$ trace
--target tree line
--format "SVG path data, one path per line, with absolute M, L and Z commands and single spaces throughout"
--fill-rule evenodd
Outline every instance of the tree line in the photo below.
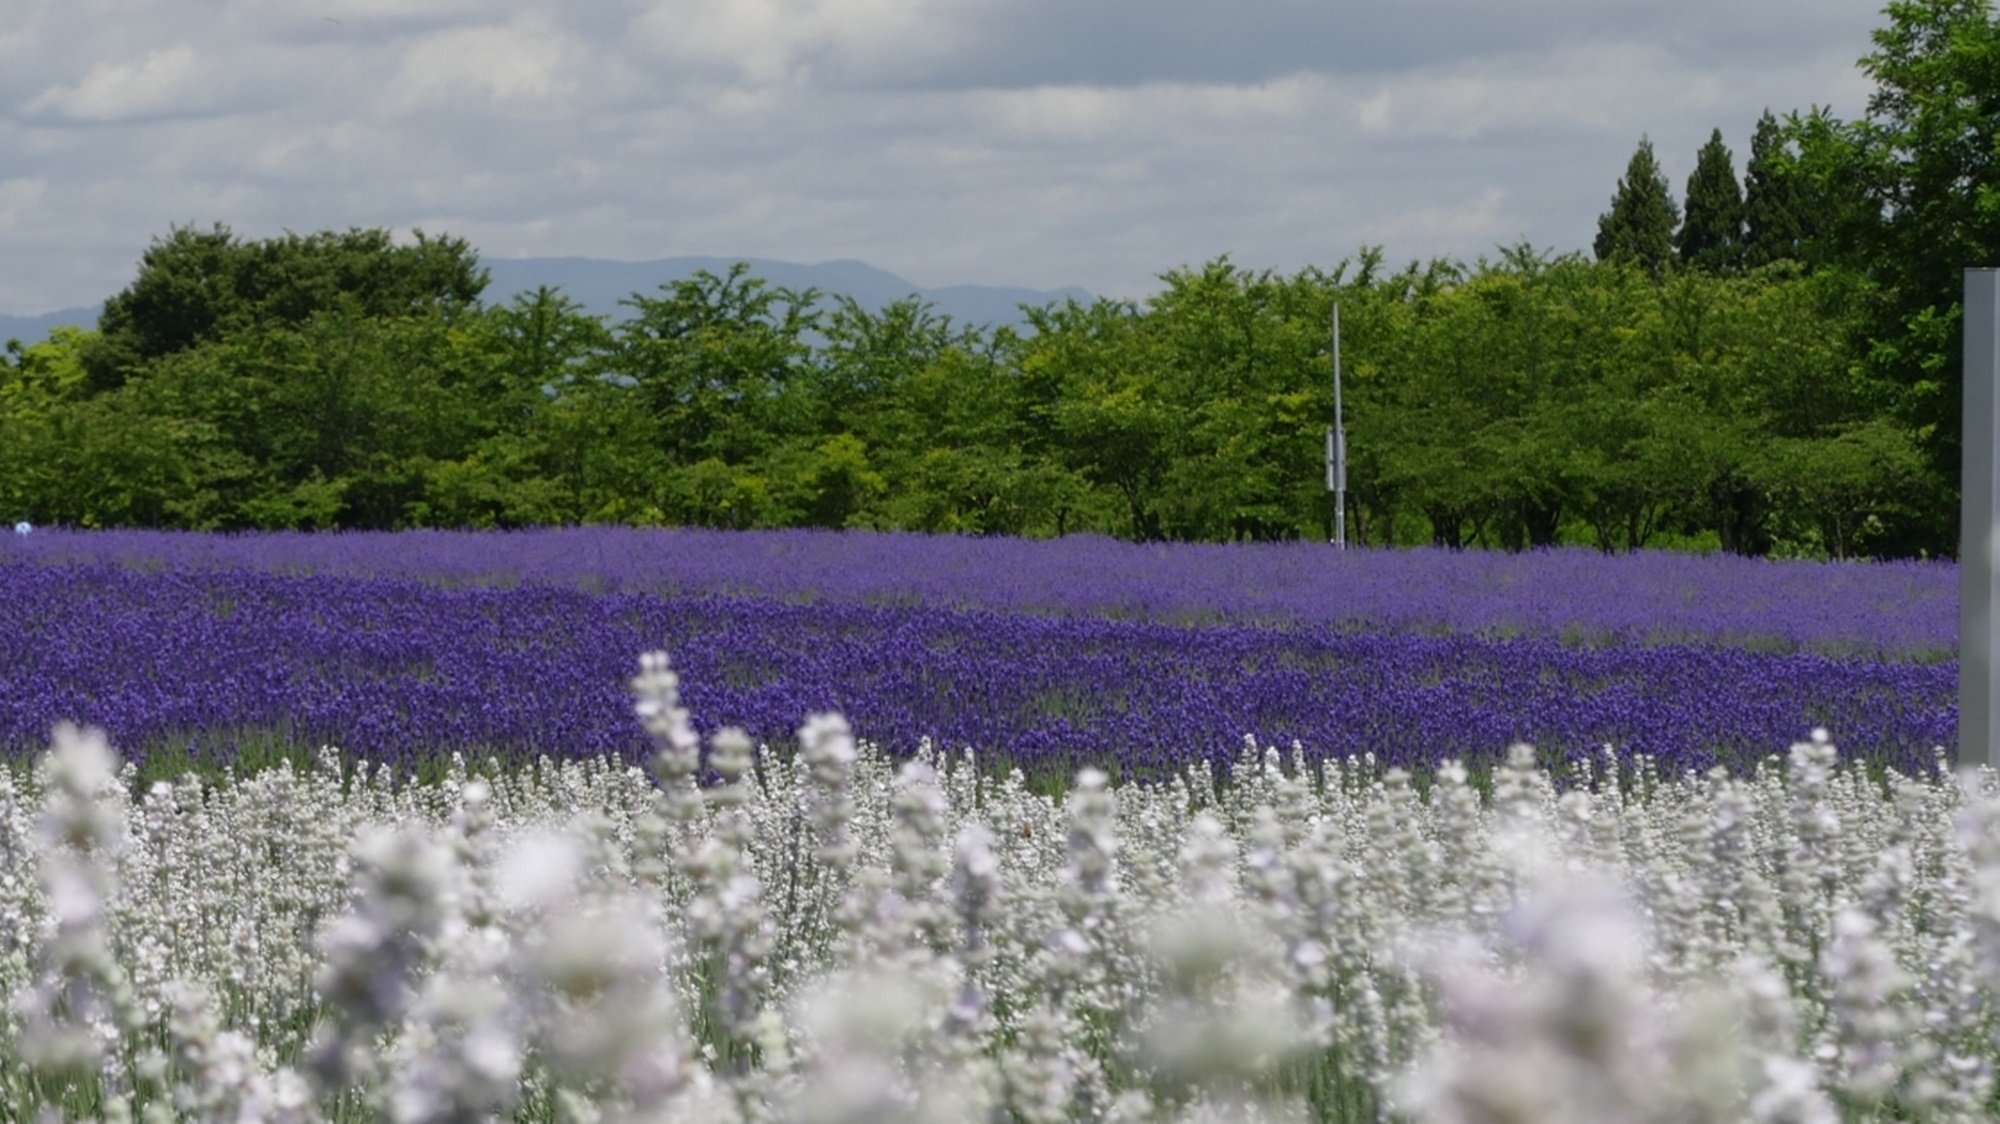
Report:
M 601 522 L 739 527 L 826 526 L 1026 535 L 1096 532 L 1146 540 L 1330 538 L 1332 509 L 1322 470 L 1324 429 L 1332 413 L 1329 313 L 1341 302 L 1354 542 L 1521 546 L 1588 541 L 1609 550 L 1701 542 L 1743 552 L 1861 553 L 1921 502 L 1927 484 L 1915 435 L 1880 416 L 1891 389 L 1859 374 L 1840 327 L 1868 305 L 1865 280 L 1783 264 L 1732 277 L 1687 270 L 1656 281 L 1635 264 L 1515 250 L 1469 267 L 1441 261 L 1389 270 L 1375 248 L 1329 271 L 1250 272 L 1224 259 L 1167 273 L 1146 305 L 1105 299 L 1028 309 L 1026 330 L 962 328 L 912 298 L 880 310 L 769 285 L 740 266 L 631 296 L 629 319 L 613 326 L 548 288 L 486 308 L 472 248 L 449 237 L 399 247 L 380 229 L 242 243 L 220 228 L 177 231 L 148 250 L 138 281 L 107 304 L 100 326 L 13 351 L 0 383 L 0 509 L 35 522 L 200 529 L 498 527 Z
M 1352 541 L 1369 545 L 1682 547 L 1819 557 L 1947 555 L 1956 552 L 1959 269 L 2000 260 L 1999 31 L 1984 1 L 1895 3 L 1864 67 L 1879 85 L 1865 120 L 1842 123 L 1821 109 L 1760 120 L 1742 184 L 1718 132 L 1701 151 L 1682 206 L 1642 140 L 1588 257 L 1515 246 L 1470 264 L 1445 259 L 1390 268 L 1381 249 L 1287 276 L 1217 260 L 1168 272 L 1145 303 L 1104 299 L 1027 308 L 1025 329 L 965 327 L 912 298 L 880 310 L 768 284 L 740 266 L 632 294 L 615 325 L 549 288 L 488 307 L 475 252 L 462 240 L 364 229 L 243 242 L 224 226 L 176 228 L 146 249 L 135 282 L 108 301 L 95 331 L 63 330 L 0 361 L 0 516 L 54 524 L 202 529 L 502 527 L 599 522 L 736 527 L 822 526 L 1020 535 L 1096 532 L 1143 540 L 1331 538 L 1333 510 L 1323 477 L 1323 432 L 1332 419 L 1329 313 L 1341 305 Z

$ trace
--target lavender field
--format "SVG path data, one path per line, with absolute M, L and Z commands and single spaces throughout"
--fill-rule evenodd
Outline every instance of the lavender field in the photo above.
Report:
M 1549 637 L 1594 644 L 1685 642 L 1929 662 L 1956 657 L 1958 568 L 1952 562 L 1814 563 L 1653 552 L 1610 556 L 1578 547 L 1522 553 L 1332 549 L 1325 544 L 1135 544 L 1091 535 L 1048 540 L 798 530 L 755 532 L 594 527 L 503 532 L 287 533 L 221 535 L 128 531 L 0 536 L 0 564 L 108 561 L 145 569 L 260 572 L 410 579 L 450 586 L 553 586 L 603 592 L 728 596 L 1131 618 L 1170 623 L 1251 623 Z
M 402 767 L 457 751 L 638 760 L 645 740 L 630 723 L 624 679 L 631 652 L 662 646 L 676 656 L 692 712 L 774 746 L 790 740 L 803 714 L 838 709 L 891 755 L 909 756 L 926 742 L 1060 778 L 1089 763 L 1125 779 L 1165 776 L 1199 764 L 1229 770 L 1247 737 L 1317 761 L 1373 755 L 1379 763 L 1426 769 L 1449 757 L 1488 766 L 1524 740 L 1556 771 L 1608 745 L 1628 764 L 1644 754 L 1670 773 L 1749 765 L 1824 727 L 1853 755 L 1916 775 L 1955 742 L 1956 567 L 1947 564 L 1831 565 L 1648 554 L 1334 551 L 1325 545 L 1141 546 L 1091 538 L 1042 541 L 805 532 L 734 533 L 593 528 L 500 534 L 202 535 L 44 532 L 0 539 L 0 751 L 37 753 L 58 719 L 95 723 L 137 757 L 178 745 L 226 759 L 248 739 L 329 745 Z
M 0 776 L 0 1114 L 12 1119 L 794 1122 L 1647 1121 L 1990 1120 L 2000 1027 L 2000 783 L 1988 769 L 1942 778 L 1940 748 L 1955 743 L 1954 572 L 1947 566 L 1785 566 L 1724 559 L 1157 548 L 879 536 L 568 531 L 530 535 L 217 537 L 35 533 L 0 547 L 0 748 L 35 767 Z M 275 740 L 307 755 L 229 782 L 140 772 L 191 743 L 218 757 Z M 554 757 L 521 769 L 477 757 L 487 750 Z M 1646 758 L 1669 776 L 1628 784 Z

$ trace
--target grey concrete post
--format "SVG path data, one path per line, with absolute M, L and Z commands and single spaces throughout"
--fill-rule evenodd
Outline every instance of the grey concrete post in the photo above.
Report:
M 2000 343 L 2000 269 L 1966 269 L 1964 280 L 1960 564 L 1959 765 L 2000 767 L 2000 725 L 1993 710 L 2000 697 L 2000 667 L 1995 661 L 2000 645 L 2000 547 L 1994 537 L 2000 530 L 2000 458 L 1996 458 L 1996 440 L 2000 435 Z

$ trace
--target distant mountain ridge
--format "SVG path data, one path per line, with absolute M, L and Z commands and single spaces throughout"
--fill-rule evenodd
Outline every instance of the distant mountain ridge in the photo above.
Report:
M 540 283 L 558 287 L 592 313 L 610 316 L 614 323 L 629 318 L 633 310 L 618 303 L 636 293 L 654 297 L 662 284 L 692 277 L 699 269 L 723 276 L 737 260 L 748 262 L 751 274 L 775 286 L 801 291 L 815 287 L 828 298 L 844 294 L 874 312 L 912 294 L 931 303 L 936 311 L 962 324 L 993 325 L 1026 323 L 1017 305 L 1040 305 L 1072 297 L 1087 303 L 1093 295 L 1078 286 L 1046 291 L 1025 288 L 967 285 L 926 288 L 859 260 L 846 259 L 807 265 L 766 259 L 704 256 L 686 256 L 642 262 L 621 262 L 577 257 L 481 260 L 493 277 L 487 293 L 512 295 L 530 292 Z
M 487 305 L 503 304 L 544 284 L 560 289 L 591 313 L 606 316 L 615 324 L 630 317 L 633 310 L 618 303 L 636 293 L 657 296 L 661 285 L 693 277 L 699 269 L 724 276 L 735 261 L 747 261 L 751 274 L 775 286 L 801 291 L 816 287 L 827 298 L 845 294 L 873 312 L 912 294 L 932 304 L 935 313 L 950 316 L 956 324 L 988 326 L 1026 324 L 1018 305 L 1039 306 L 1071 297 L 1086 303 L 1094 298 L 1088 290 L 1073 286 L 1052 290 L 976 285 L 954 285 L 927 289 L 862 261 L 847 259 L 809 264 L 750 258 L 683 256 L 639 262 L 573 257 L 506 259 L 480 258 L 491 279 L 481 299 Z M 17 338 L 27 346 L 45 340 L 52 329 L 61 326 L 95 327 L 102 303 L 32 316 L 0 315 L 0 341 Z

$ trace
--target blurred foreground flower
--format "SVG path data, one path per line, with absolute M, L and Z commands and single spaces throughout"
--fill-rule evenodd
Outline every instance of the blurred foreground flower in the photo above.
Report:
M 1372 761 L 1329 764 L 1321 784 L 1265 747 L 1263 771 L 1232 784 L 1112 785 L 1104 771 L 1082 770 L 1062 802 L 952 756 L 897 763 L 832 716 L 809 720 L 789 768 L 731 729 L 700 742 L 665 655 L 649 656 L 634 689 L 659 748 L 652 773 L 612 760 L 472 775 L 460 757 L 437 786 L 345 775 L 331 751 L 304 778 L 286 766 L 210 787 L 157 782 L 136 808 L 126 792 L 139 778 L 99 733 L 64 725 L 34 771 L 0 770 L 0 856 L 0 922 L 0 1118 L 303 1123 L 361 1118 L 415 1124 L 516 1117 L 596 1124 L 940 1124 L 1009 1119 L 1029 1124 L 1409 1120 L 1414 1124 L 1779 1124 L 1993 1119 L 1992 996 L 2000 942 L 2000 785 L 1987 770 L 1953 788 L 1891 775 L 1889 800 L 1819 732 L 1747 781 L 1713 769 L 1639 793 L 1616 774 L 1560 794 L 1529 746 L 1514 746 L 1483 802 L 1460 765 L 1442 768 L 1429 794 Z

